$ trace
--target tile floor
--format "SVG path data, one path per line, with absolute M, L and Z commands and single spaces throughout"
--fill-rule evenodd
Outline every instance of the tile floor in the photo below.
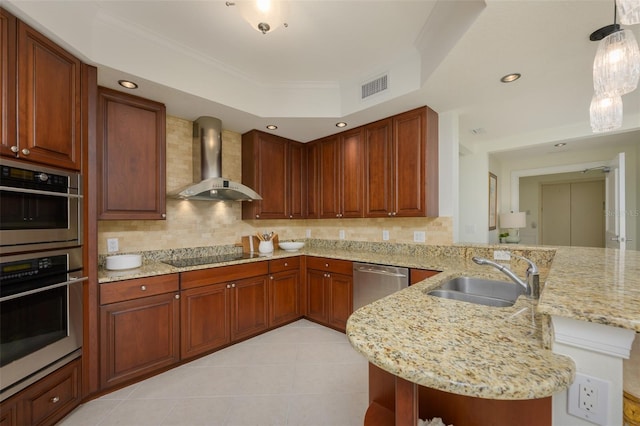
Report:
M 336 426 L 361 426 L 367 406 L 368 365 L 366 359 L 352 349 L 345 335 L 306 320 L 302 320 L 266 333 L 89 402 L 79 407 L 61 422 L 62 426 L 80 426 L 194 425 L 239 426 L 243 425 Z

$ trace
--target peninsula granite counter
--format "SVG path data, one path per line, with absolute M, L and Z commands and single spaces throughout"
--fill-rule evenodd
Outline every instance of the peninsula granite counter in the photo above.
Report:
M 305 249 L 295 253 L 277 251 L 271 256 L 186 268 L 178 268 L 157 262 L 146 263 L 136 270 L 115 272 L 100 270 L 99 283 L 105 283 L 126 279 L 299 255 L 318 256 L 355 261 L 438 270 L 442 273 L 362 308 L 352 314 L 347 324 L 347 335 L 353 347 L 375 365 L 399 377 L 420 385 L 457 394 L 484 398 L 509 400 L 543 398 L 567 388 L 573 381 L 576 366 L 570 358 L 551 352 L 544 325 L 553 315 L 640 331 L 640 252 L 604 249 L 474 245 L 433 246 L 346 242 L 314 240 Z M 541 268 L 542 294 L 538 304 L 523 296 L 510 308 L 495 308 L 429 296 L 427 292 L 445 280 L 462 275 L 481 276 L 508 281 L 506 277 L 492 268 L 479 266 L 469 260 L 475 255 L 490 257 L 494 249 L 509 250 L 533 259 Z M 527 264 L 515 260 L 511 266 L 522 277 Z

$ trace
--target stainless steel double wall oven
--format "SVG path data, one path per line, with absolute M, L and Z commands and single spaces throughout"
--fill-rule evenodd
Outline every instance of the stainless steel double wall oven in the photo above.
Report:
M 36 166 L 32 164 L 2 159 L 0 163 L 0 401 L 5 399 L 80 355 L 82 343 L 82 284 L 87 278 L 83 276 L 82 251 L 82 204 L 81 175 L 75 172 Z

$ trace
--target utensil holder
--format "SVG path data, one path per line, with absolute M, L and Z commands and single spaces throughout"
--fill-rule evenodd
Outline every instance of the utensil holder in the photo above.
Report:
M 267 241 L 260 241 L 258 248 L 259 253 L 268 254 L 266 253 L 271 253 L 274 251 L 274 247 L 272 239 Z

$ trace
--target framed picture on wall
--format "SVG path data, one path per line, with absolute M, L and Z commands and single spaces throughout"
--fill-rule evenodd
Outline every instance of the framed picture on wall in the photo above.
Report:
M 495 230 L 497 226 L 497 176 L 489 172 L 489 226 L 489 230 Z

